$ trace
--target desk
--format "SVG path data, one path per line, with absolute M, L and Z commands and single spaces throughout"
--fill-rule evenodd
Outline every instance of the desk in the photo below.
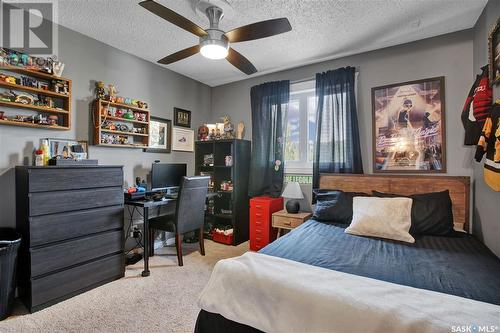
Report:
M 169 205 L 176 204 L 176 199 L 166 199 L 161 201 L 145 200 L 125 200 L 125 205 L 135 206 L 143 209 L 143 227 L 144 247 L 143 251 L 144 263 L 144 269 L 141 275 L 145 277 L 150 275 L 149 266 L 149 245 L 150 241 L 149 236 L 149 209 L 156 207 Z

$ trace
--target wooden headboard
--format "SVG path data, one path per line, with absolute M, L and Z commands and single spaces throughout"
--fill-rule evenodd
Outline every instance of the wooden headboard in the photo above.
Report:
M 371 194 L 372 190 L 388 193 L 392 193 L 404 195 L 434 192 L 449 190 L 452 202 L 454 222 L 456 229 L 462 229 L 469 232 L 470 190 L 470 178 L 463 176 L 420 176 L 410 175 L 406 176 L 396 175 L 347 174 L 320 174 L 320 189 L 335 189 L 352 192 L 363 192 Z

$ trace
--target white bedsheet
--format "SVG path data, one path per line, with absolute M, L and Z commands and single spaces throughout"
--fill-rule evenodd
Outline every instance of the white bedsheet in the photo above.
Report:
M 400 285 L 317 267 L 289 260 L 257 253 L 249 252 L 239 257 L 218 261 L 207 285 L 201 294 L 198 303 L 201 308 L 212 313 L 218 313 L 228 319 L 251 326 L 265 332 L 409 332 L 460 332 L 464 329 L 479 332 L 484 328 L 483 332 L 500 332 L 500 306 L 435 292 Z

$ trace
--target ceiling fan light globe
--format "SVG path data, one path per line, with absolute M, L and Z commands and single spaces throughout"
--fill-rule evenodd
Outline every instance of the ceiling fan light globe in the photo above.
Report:
M 203 45 L 200 50 L 200 53 L 205 57 L 209 59 L 217 60 L 218 59 L 223 59 L 227 57 L 228 53 L 228 48 L 224 46 L 216 44 L 206 44 L 208 45 Z

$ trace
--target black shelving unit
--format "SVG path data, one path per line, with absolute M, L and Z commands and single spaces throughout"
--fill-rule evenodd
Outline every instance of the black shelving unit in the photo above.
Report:
M 198 141 L 195 144 L 195 152 L 196 174 L 210 175 L 213 186 L 210 190 L 219 194 L 214 197 L 214 213 L 206 213 L 206 221 L 220 227 L 231 225 L 234 230 L 233 245 L 237 245 L 249 239 L 249 208 L 248 185 L 251 147 L 251 142 L 247 140 L 242 140 L 234 139 L 232 140 Z M 233 186 L 232 191 L 225 191 L 221 190 L 221 183 L 225 181 L 231 181 Z M 232 156 L 232 165 L 227 167 L 225 161 L 227 156 Z M 213 163 L 206 163 L 205 156 L 213 154 Z

